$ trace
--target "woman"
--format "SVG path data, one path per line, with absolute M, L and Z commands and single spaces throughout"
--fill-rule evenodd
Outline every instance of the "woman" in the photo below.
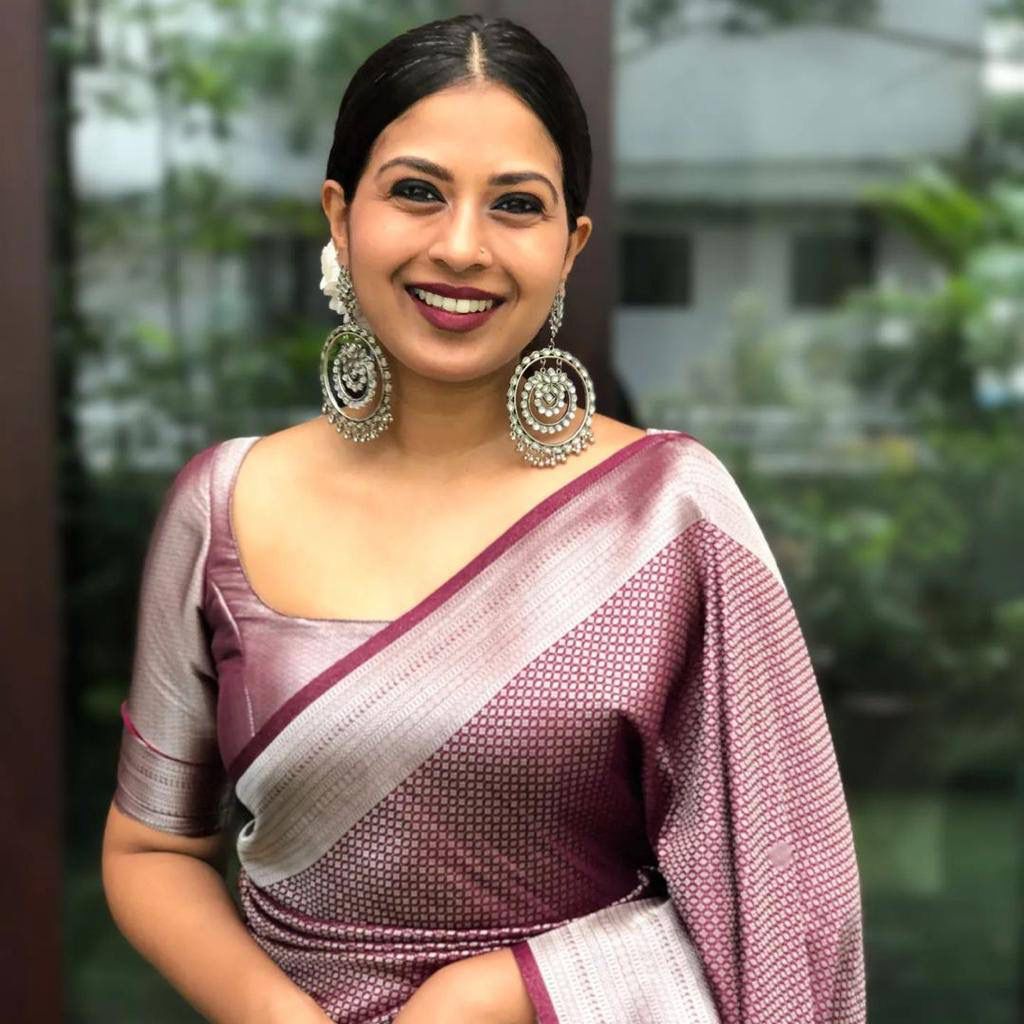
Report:
M 230 438 L 191 457 L 170 487 L 147 553 L 117 786 L 104 839 L 104 883 L 114 918 L 128 937 L 211 1021 L 351 1024 L 723 1022 L 727 1024 L 863 1022 L 864 983 L 859 884 L 847 809 L 814 673 L 779 570 L 746 502 L 722 462 L 692 437 L 672 430 L 639 430 L 596 413 L 585 366 L 555 344 L 566 280 L 593 227 L 584 211 L 592 160 L 584 111 L 560 63 L 526 30 L 506 20 L 464 16 L 424 25 L 387 43 L 357 71 L 342 100 L 321 200 L 330 228 L 321 284 L 344 323 L 326 339 L 321 365 L 322 416 L 267 436 Z M 240 921 L 222 879 L 225 828 L 235 795 L 252 816 L 238 834 Z M 552 345 L 520 358 L 547 319 Z

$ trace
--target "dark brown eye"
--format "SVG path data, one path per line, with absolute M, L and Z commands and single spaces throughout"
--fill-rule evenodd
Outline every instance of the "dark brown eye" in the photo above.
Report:
M 392 188 L 389 194 L 401 198 L 407 198 L 415 202 L 420 202 L 424 200 L 414 197 L 413 193 L 427 193 L 427 200 L 436 199 L 440 199 L 432 187 L 425 183 L 416 181 L 403 180 L 395 184 Z
M 519 204 L 519 208 L 509 210 L 508 212 L 519 214 L 539 213 L 543 212 L 544 208 L 543 204 L 534 196 L 527 194 L 518 194 L 506 197 L 499 201 L 500 204 L 508 203 Z
M 405 179 L 393 185 L 388 195 L 418 203 L 442 201 L 433 186 L 421 181 Z M 544 212 L 544 204 L 535 196 L 528 194 L 514 194 L 502 198 L 495 207 L 517 215 L 530 215 Z

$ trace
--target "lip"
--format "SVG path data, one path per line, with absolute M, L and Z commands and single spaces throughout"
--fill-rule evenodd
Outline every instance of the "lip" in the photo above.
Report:
M 415 296 L 412 290 L 412 286 L 408 286 L 406 291 L 411 301 L 426 321 L 435 327 L 448 332 L 464 333 L 476 329 L 489 320 L 502 305 L 502 301 L 497 301 L 490 309 L 475 313 L 468 313 L 462 314 L 448 311 L 430 306 Z
M 497 303 L 503 302 L 504 298 L 499 295 L 467 286 L 453 286 L 438 282 L 425 283 L 415 282 L 405 286 L 409 288 L 417 288 L 444 296 L 459 299 L 470 299 L 493 300 Z

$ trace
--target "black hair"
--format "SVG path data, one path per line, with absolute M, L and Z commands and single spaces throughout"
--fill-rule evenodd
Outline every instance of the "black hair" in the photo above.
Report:
M 371 54 L 355 72 L 341 100 L 325 177 L 339 182 L 348 203 L 352 200 L 375 140 L 384 128 L 417 101 L 450 86 L 490 81 L 509 88 L 535 113 L 551 135 L 561 155 L 563 184 L 569 231 L 573 232 L 586 205 L 590 186 L 592 155 L 587 116 L 571 79 L 558 59 L 526 28 L 506 18 L 486 18 L 474 13 L 429 22 L 396 36 Z

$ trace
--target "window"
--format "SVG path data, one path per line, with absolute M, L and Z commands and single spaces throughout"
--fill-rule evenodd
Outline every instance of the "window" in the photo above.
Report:
M 621 235 L 620 260 L 621 303 L 627 305 L 670 306 L 689 306 L 692 301 L 692 243 L 689 235 L 629 231 Z
M 793 237 L 791 289 L 792 302 L 795 307 L 825 308 L 838 305 L 850 289 L 870 284 L 874 278 L 876 255 L 876 238 L 873 232 L 861 231 L 800 232 Z

